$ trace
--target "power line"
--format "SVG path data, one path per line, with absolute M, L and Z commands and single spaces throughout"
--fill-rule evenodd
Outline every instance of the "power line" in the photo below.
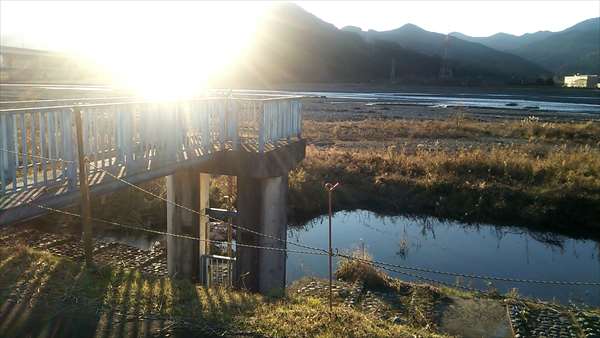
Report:
M 475 292 L 482 292 L 481 290 L 474 288 L 466 286 L 460 285 L 456 285 L 449 283 L 426 277 L 416 274 L 391 268 L 385 266 L 379 265 L 373 261 L 347 255 L 337 253 L 336 256 L 344 258 L 350 260 L 354 260 L 391 272 L 395 272 L 400 274 L 405 275 L 424 281 L 437 284 L 443 285 L 449 287 L 453 287 Z
M 524 279 L 481 275 L 443 271 L 418 267 L 394 264 L 378 261 L 370 261 L 341 254 L 335 254 L 340 257 L 362 261 L 369 264 L 378 266 L 383 269 L 408 275 L 407 271 L 399 271 L 392 268 L 436 274 L 475 279 L 486 280 L 492 280 L 506 282 L 538 284 L 580 286 L 600 286 L 600 282 L 578 281 L 562 281 L 542 280 Z M 311 252 L 308 254 L 324 255 L 328 255 L 328 251 L 323 249 L 289 241 L 273 236 L 269 235 L 215 218 L 169 200 L 123 179 L 111 173 L 105 169 L 100 168 L 89 162 L 88 163 L 96 169 L 104 172 L 115 179 L 121 181 L 127 185 L 168 203 L 176 207 L 182 208 L 197 215 L 221 222 L 251 233 L 280 241 L 318 252 Z M 189 236 L 174 234 L 119 224 L 109 221 L 91 218 L 94 220 L 123 227 L 133 228 L 139 230 L 154 232 L 159 234 L 185 238 L 217 243 L 222 242 L 202 239 Z M 13 151 L 5 149 L 0 149 L 1 151 L 30 156 L 51 161 L 62 161 L 68 163 L 75 163 L 75 161 L 56 159 Z M 267 248 L 299 253 L 308 253 L 303 251 L 270 247 L 265 247 L 236 243 L 236 245 L 252 248 Z M 43 206 L 38 207 L 57 212 L 68 213 L 57 209 L 50 208 Z M 428 280 L 427 278 L 417 275 L 411 275 L 412 277 Z M 73 216 L 81 217 L 79 214 L 67 213 Z M 438 283 L 444 283 L 434 280 L 429 280 Z
M 288 242 L 287 240 L 274 236 L 262 233 L 248 228 L 225 221 L 200 212 L 190 208 L 169 200 L 159 195 L 153 193 L 139 186 L 121 178 L 102 168 L 99 168 L 95 165 L 90 162 L 87 162 L 96 169 L 104 172 L 115 179 L 120 181 L 133 188 L 143 192 L 161 200 L 167 203 L 203 217 L 205 217 L 211 220 L 222 222 L 238 229 L 252 233 L 257 235 L 287 243 L 300 247 L 307 249 L 323 252 L 327 252 L 326 250 L 298 243 L 292 242 Z
M 418 267 L 400 265 L 383 262 L 374 260 L 370 261 L 354 257 L 353 259 L 357 259 L 366 262 L 371 262 L 378 265 L 383 266 L 396 268 L 415 271 L 451 276 L 485 280 L 490 280 L 519 283 L 542 284 L 562 285 L 579 286 L 600 286 L 600 282 L 578 281 L 561 281 L 543 280 L 523 279 L 503 277 L 490 276 L 470 274 L 450 272 L 437 270 Z M 345 255 L 339 255 L 348 259 L 351 256 Z
M 88 164 L 96 169 L 105 173 L 111 177 L 129 186 L 153 197 L 162 200 L 169 204 L 195 214 L 201 217 L 205 217 L 210 220 L 222 222 L 226 224 L 230 224 L 234 228 L 249 232 L 254 234 L 279 241 L 287 244 L 288 243 L 292 245 L 306 249 L 313 250 L 326 253 L 326 250 L 294 242 L 289 242 L 285 239 L 259 232 L 239 225 L 233 224 L 200 212 L 185 206 L 169 200 L 159 195 L 153 193 L 141 187 L 115 175 L 109 171 L 103 168 L 100 168 L 88 160 Z M 4 149 L 0 149 L 2 151 L 13 153 L 19 155 L 31 156 L 33 158 L 41 159 L 50 161 L 70 163 L 76 163 L 76 161 L 69 160 L 57 159 L 30 154 Z
M 227 244 L 227 242 L 200 238 L 186 235 L 177 234 L 151 229 L 131 225 L 127 225 L 113 221 L 96 218 L 90 218 L 94 221 L 103 223 L 128 229 L 142 231 L 150 233 L 197 241 L 218 244 Z M 268 250 L 303 254 L 322 255 L 326 255 L 325 253 L 313 252 L 289 249 L 285 248 L 269 247 L 248 244 L 236 243 L 236 246 Z M 74 217 L 82 218 L 82 216 L 76 213 L 71 212 L 49 207 L 29 201 L 27 203 L 42 209 Z

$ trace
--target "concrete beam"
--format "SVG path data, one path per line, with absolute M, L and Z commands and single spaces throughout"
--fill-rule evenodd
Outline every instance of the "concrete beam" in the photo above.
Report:
M 203 205 L 208 205 L 208 186 L 209 180 L 206 175 L 200 175 L 197 170 L 182 169 L 167 177 L 167 199 L 177 204 L 182 205 L 194 210 L 201 210 Z M 205 248 L 199 241 L 190 239 L 168 236 L 167 241 L 167 256 L 168 272 L 171 277 L 197 281 L 199 277 L 200 247 Z M 197 238 L 202 236 L 207 237 L 206 222 L 197 214 L 167 203 L 167 229 L 169 233 Z M 204 224 L 204 231 L 201 231 L 201 224 Z
M 258 232 L 279 238 L 285 239 L 287 234 L 286 202 L 288 187 L 287 176 L 274 177 L 258 179 L 243 177 L 238 177 L 238 221 L 240 225 Z M 269 295 L 280 294 L 284 291 L 286 272 L 285 268 L 286 254 L 282 251 L 237 247 L 236 278 L 239 287 Z M 237 243 L 285 249 L 287 243 L 239 230 Z
M 230 151 L 215 153 L 212 160 L 199 163 L 196 167 L 199 171 L 218 175 L 225 175 L 242 177 L 263 178 L 285 176 L 305 158 L 306 140 L 298 140 L 264 153 L 240 151 Z

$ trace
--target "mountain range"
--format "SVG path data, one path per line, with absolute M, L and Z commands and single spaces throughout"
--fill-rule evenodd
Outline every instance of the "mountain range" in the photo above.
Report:
M 406 24 L 396 29 L 387 31 L 364 31 L 357 27 L 349 26 L 339 29 L 294 4 L 279 4 L 261 19 L 254 41 L 238 63 L 230 69 L 230 79 L 235 73 L 236 82 L 259 84 L 301 82 L 358 82 L 391 81 L 416 83 L 499 84 L 551 83 L 553 76 L 560 76 L 570 73 L 600 73 L 600 18 L 589 19 L 565 30 L 558 32 L 543 31 L 519 36 L 501 33 L 486 37 L 471 37 L 460 33 L 442 34 L 428 31 L 412 24 Z
M 386 31 L 362 30 L 358 27 L 348 26 L 340 29 L 324 21 L 295 4 L 285 3 L 276 5 L 261 17 L 252 40 L 239 58 L 211 80 L 213 84 L 225 86 L 267 86 L 288 83 L 331 82 L 393 82 L 413 84 L 445 83 L 467 85 L 492 84 L 547 84 L 563 75 L 574 73 L 600 74 L 600 17 L 586 20 L 560 32 L 541 31 L 518 36 L 502 33 L 486 37 L 472 37 L 457 32 L 446 34 L 431 32 L 412 24 L 406 24 L 396 29 Z M 12 39 L 4 34 L 2 40 L 3 46 Z
M 600 17 L 586 20 L 562 31 L 558 32 L 541 31 L 517 36 L 504 33 L 500 33 L 487 37 L 472 37 L 456 32 L 449 35 L 459 39 L 478 43 L 500 51 L 511 53 L 538 64 L 555 73 L 561 75 L 572 73 L 581 73 L 600 74 Z

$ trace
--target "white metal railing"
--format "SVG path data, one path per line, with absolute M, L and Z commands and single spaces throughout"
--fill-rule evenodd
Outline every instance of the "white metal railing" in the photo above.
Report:
M 121 167 L 126 168 L 126 176 L 148 169 L 148 162 L 152 160 L 154 168 L 171 163 L 192 160 L 217 150 L 237 150 L 263 152 L 267 150 L 266 145 L 278 146 L 278 142 L 301 137 L 301 104 L 299 96 L 271 99 L 210 98 L 163 102 L 130 101 L 126 102 L 26 108 L 0 109 L 0 196 L 37 187 L 68 183 L 68 188 L 76 188 L 78 184 L 77 148 L 74 113 L 81 111 L 84 154 L 92 164 L 90 173 L 107 168 Z

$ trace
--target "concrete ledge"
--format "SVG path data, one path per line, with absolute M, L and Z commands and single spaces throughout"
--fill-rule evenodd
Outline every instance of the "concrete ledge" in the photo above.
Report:
M 213 158 L 194 167 L 201 172 L 219 175 L 225 175 L 254 178 L 264 178 L 282 176 L 287 176 L 289 171 L 299 164 L 305 157 L 306 140 L 300 140 L 279 147 L 269 152 L 262 153 L 239 151 L 231 151 L 215 153 Z

